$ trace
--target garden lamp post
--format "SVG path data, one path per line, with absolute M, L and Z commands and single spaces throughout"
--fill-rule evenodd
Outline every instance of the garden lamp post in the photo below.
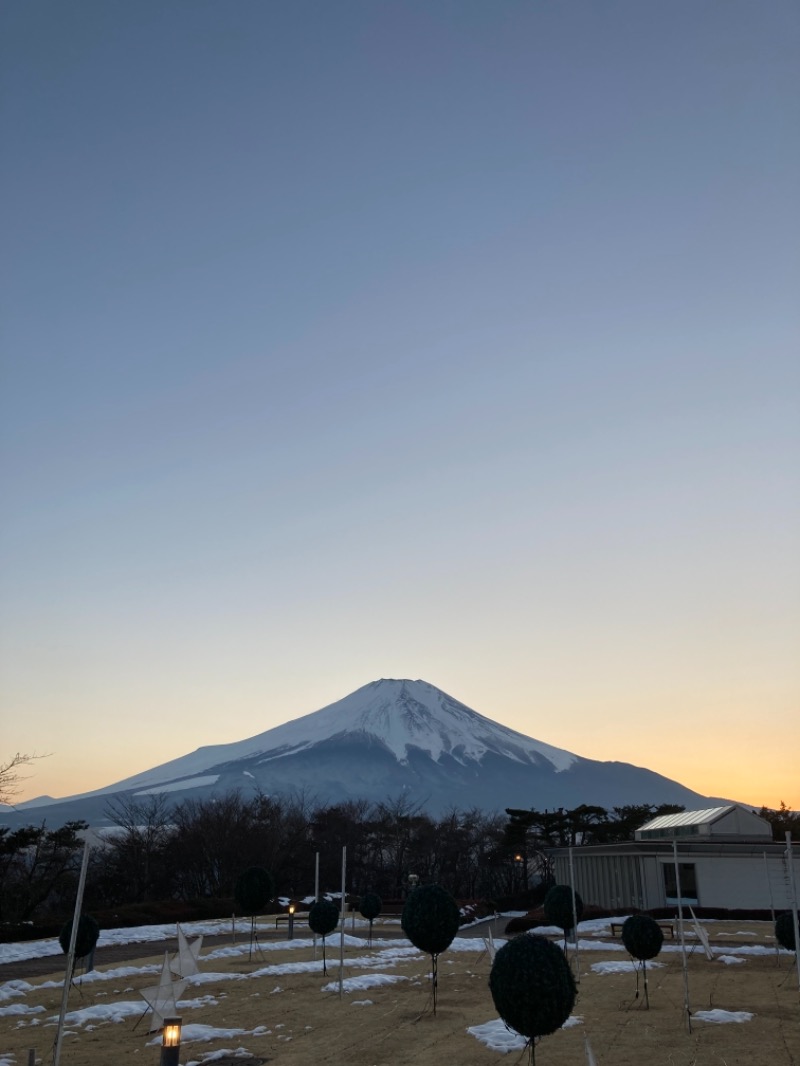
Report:
M 180 1017 L 170 1017 L 164 1019 L 162 1035 L 162 1042 L 160 1066 L 179 1066 L 179 1062 L 182 1021 Z

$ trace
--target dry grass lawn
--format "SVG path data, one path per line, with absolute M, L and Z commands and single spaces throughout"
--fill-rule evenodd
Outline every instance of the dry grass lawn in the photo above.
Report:
M 528 1062 L 528 1052 L 503 1053 L 486 1047 L 466 1030 L 497 1018 L 488 987 L 490 963 L 478 939 L 474 951 L 447 952 L 441 956 L 438 1010 L 432 1015 L 428 960 L 420 956 L 389 967 L 351 969 L 347 961 L 370 953 L 368 948 L 346 947 L 344 978 L 379 972 L 406 977 L 401 983 L 338 995 L 320 989 L 338 976 L 338 941 L 335 936 L 328 955 L 329 973 L 266 974 L 250 979 L 219 980 L 186 989 L 185 1000 L 209 995 L 218 1002 L 183 1011 L 184 1023 L 249 1030 L 265 1025 L 267 1032 L 183 1044 L 180 1063 L 201 1062 L 222 1049 L 247 1049 L 242 1057 L 210 1059 L 218 1066 L 269 1063 L 278 1066 L 422 1066 L 484 1066 Z M 584 1036 L 588 1036 L 599 1066 L 800 1066 L 800 999 L 793 956 L 749 955 L 741 966 L 709 961 L 696 947 L 689 959 L 690 1002 L 693 1012 L 714 1009 L 751 1012 L 753 1020 L 737 1024 L 715 1024 L 694 1019 L 689 1034 L 684 1009 L 684 982 L 680 953 L 660 953 L 661 968 L 649 970 L 650 1010 L 635 998 L 634 974 L 598 974 L 591 969 L 593 963 L 628 960 L 626 953 L 600 950 L 581 952 L 579 993 L 574 1012 L 583 1022 L 542 1039 L 534 1051 L 537 1066 L 564 1066 L 585 1063 Z M 62 1045 L 62 1066 L 157 1066 L 161 1049 L 132 1017 L 126 1021 L 71 1028 Z M 28 1048 L 37 1047 L 37 1062 L 50 1063 L 62 990 L 38 988 L 48 978 L 37 978 L 23 1002 L 46 1007 L 38 1026 L 13 1016 L 0 1017 L 0 1063 L 28 1066 Z M 88 983 L 70 993 L 69 1011 L 93 1004 L 136 999 L 136 989 L 155 982 L 152 975 L 135 975 L 114 981 Z M 247 955 L 201 962 L 201 971 L 244 976 L 273 965 L 311 959 L 311 948 L 271 951 L 249 963 Z M 720 923 L 714 927 L 714 944 L 771 943 L 769 926 L 759 923 Z M 139 961 L 160 964 L 163 952 Z

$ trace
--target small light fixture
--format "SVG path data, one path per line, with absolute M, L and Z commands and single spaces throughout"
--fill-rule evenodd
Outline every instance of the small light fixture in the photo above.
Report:
M 170 1017 L 164 1019 L 162 1034 L 162 1044 L 160 1066 L 179 1066 L 179 1062 L 182 1021 L 180 1017 Z
M 288 939 L 291 940 L 293 939 L 293 934 L 295 907 L 295 903 L 290 903 L 288 907 L 289 919 L 289 926 Z

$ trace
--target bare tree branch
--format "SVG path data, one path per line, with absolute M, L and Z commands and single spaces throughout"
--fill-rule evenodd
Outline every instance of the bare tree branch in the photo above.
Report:
M 20 767 L 29 765 L 32 761 L 48 756 L 18 752 L 8 761 L 0 764 L 0 803 L 10 804 L 20 790 L 22 781 L 28 779 L 18 772 Z

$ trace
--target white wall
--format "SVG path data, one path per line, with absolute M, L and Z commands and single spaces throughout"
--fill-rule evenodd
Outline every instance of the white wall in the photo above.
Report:
M 769 909 L 771 893 L 773 907 L 778 911 L 787 909 L 791 903 L 786 864 L 777 857 L 768 857 L 766 870 L 763 855 L 742 857 L 705 857 L 696 859 L 698 906 L 703 907 L 723 906 L 730 909 L 745 908 Z M 800 854 L 794 849 L 794 866 L 795 884 L 800 886 Z
M 702 827 L 709 836 L 726 835 L 736 835 L 750 837 L 763 837 L 768 841 L 772 841 L 772 828 L 769 822 L 743 807 L 737 805 L 733 810 L 708 826 Z
M 690 855 L 678 849 L 678 862 L 694 862 L 698 897 L 696 906 L 735 909 L 787 910 L 791 904 L 788 869 L 780 854 L 768 855 L 765 868 L 763 853 L 756 851 L 750 855 Z M 577 848 L 573 851 L 575 887 L 585 903 L 616 909 L 651 909 L 668 906 L 664 888 L 663 865 L 673 866 L 673 858 L 667 855 L 625 854 L 616 853 L 588 854 Z M 570 884 L 570 875 L 567 855 L 555 857 L 555 877 L 559 883 Z M 800 844 L 793 847 L 795 889 L 800 893 Z

